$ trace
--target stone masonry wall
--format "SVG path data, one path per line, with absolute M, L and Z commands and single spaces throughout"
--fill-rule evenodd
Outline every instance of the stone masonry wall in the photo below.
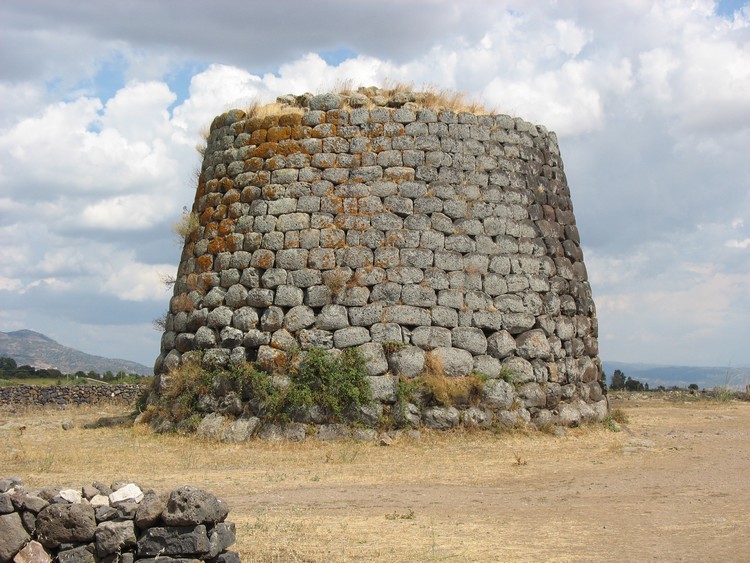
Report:
M 160 495 L 152 490 L 143 491 L 137 484 L 125 481 L 107 484 L 96 482 L 76 489 L 51 486 L 33 489 L 24 486 L 19 477 L 0 478 L 0 563 L 105 563 L 132 563 L 179 562 L 240 563 L 238 553 L 227 550 L 235 541 L 235 524 L 226 520 L 229 511 L 226 503 L 209 492 L 190 486 L 183 486 L 166 495 Z
M 257 116 L 235 109 L 215 118 L 211 126 L 193 208 L 194 223 L 187 234 L 154 373 L 164 374 L 190 358 L 212 367 L 253 360 L 270 370 L 283 363 L 287 353 L 293 349 L 358 347 L 368 359 L 368 372 L 377 399 L 393 404 L 396 377 L 416 377 L 428 362 L 453 378 L 481 371 L 495 384 L 510 382 L 502 401 L 484 405 L 494 412 L 512 410 L 523 420 L 568 424 L 607 416 L 608 406 L 602 391 L 597 339 L 598 326 L 569 191 L 555 134 L 521 119 L 424 107 L 422 93 L 399 93 L 389 99 L 376 89 L 361 89 L 356 93 L 280 97 L 285 105 L 275 115 Z
M 0 405 L 36 406 L 53 405 L 89 404 L 101 402 L 116 402 L 133 403 L 145 389 L 145 385 L 129 384 L 110 385 L 51 386 L 25 385 L 16 385 L 5 387 L 0 387 Z

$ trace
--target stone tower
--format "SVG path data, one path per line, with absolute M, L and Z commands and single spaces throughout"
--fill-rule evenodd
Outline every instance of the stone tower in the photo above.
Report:
M 605 417 L 608 411 L 597 344 L 597 320 L 569 192 L 555 134 L 518 118 L 450 109 L 432 94 L 401 92 L 395 94 L 372 88 L 348 93 L 281 97 L 272 111 L 227 111 L 212 122 L 191 216 L 186 216 L 185 242 L 155 372 L 160 375 L 190 359 L 213 367 L 253 360 L 270 371 L 283 363 L 290 349 L 359 347 L 365 357 L 373 395 L 383 404 L 393 403 L 397 379 L 417 376 L 427 363 L 438 365 L 449 378 L 480 372 L 487 377 L 481 415 L 458 413 L 462 420 L 477 416 L 510 423 L 567 424 Z M 428 416 L 416 407 L 412 423 Z

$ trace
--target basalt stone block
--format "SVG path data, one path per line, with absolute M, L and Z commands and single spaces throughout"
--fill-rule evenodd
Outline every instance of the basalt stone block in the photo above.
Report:
M 21 518 L 16 512 L 0 516 L 0 561 L 11 561 L 13 558 L 29 539 L 29 535 L 24 527 Z
M 45 547 L 58 547 L 62 544 L 76 542 L 90 542 L 94 537 L 96 526 L 95 510 L 92 506 L 83 504 L 73 504 L 67 505 L 55 504 L 47 507 L 38 514 L 36 525 L 36 536 Z
M 173 491 L 170 495 L 165 509 L 162 515 L 163 520 L 167 526 L 187 526 L 201 524 L 213 524 L 224 521 L 228 513 L 228 508 L 225 502 L 209 492 L 190 486 L 184 486 Z
M 171 526 L 148 528 L 137 541 L 137 553 L 139 557 L 158 556 L 170 556 L 174 555 L 183 556 L 200 556 L 210 552 L 210 544 L 205 525 L 201 524 L 194 526 Z

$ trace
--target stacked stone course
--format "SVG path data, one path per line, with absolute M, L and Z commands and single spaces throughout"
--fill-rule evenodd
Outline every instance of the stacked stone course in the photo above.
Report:
M 226 520 L 229 509 L 223 501 L 206 491 L 190 486 L 183 486 L 166 495 L 159 495 L 151 490 L 143 492 L 138 485 L 126 481 L 112 483 L 111 487 L 99 482 L 75 489 L 50 486 L 32 490 L 24 486 L 19 477 L 0 478 L 0 563 L 50 563 L 54 560 L 63 563 L 132 563 L 179 562 L 240 563 L 239 555 L 227 549 L 235 543 L 235 524 Z
M 419 375 L 427 361 L 455 378 L 479 371 L 493 381 L 512 381 L 511 403 L 491 406 L 493 412 L 512 409 L 524 421 L 570 423 L 607 416 L 607 403 L 602 391 L 596 315 L 556 135 L 523 119 L 423 107 L 418 93 L 399 93 L 389 99 L 373 88 L 354 93 L 279 98 L 289 106 L 262 118 L 233 109 L 212 122 L 192 212 L 198 226 L 187 235 L 155 370 L 158 377 L 188 360 L 221 367 L 252 360 L 270 370 L 284 363 L 290 351 L 315 346 L 334 350 L 357 346 L 368 359 L 368 374 L 377 400 L 393 404 L 396 378 Z
M 27 385 L 16 385 L 5 387 L 0 387 L 0 404 L 5 405 L 31 406 L 92 404 L 103 402 L 133 403 L 145 389 L 145 385 L 131 384 L 116 384 L 111 385 L 49 386 Z

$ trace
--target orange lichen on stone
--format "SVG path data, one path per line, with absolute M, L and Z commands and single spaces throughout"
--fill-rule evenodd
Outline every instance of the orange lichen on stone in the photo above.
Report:
M 204 238 L 209 239 L 215 238 L 218 234 L 218 223 L 214 222 L 209 222 L 205 224 L 204 234 Z
M 218 227 L 218 231 L 220 235 L 227 235 L 233 232 L 234 226 L 234 221 L 228 218 L 224 218 L 226 219 L 221 220 Z
M 233 188 L 234 188 L 234 181 L 229 178 L 225 177 L 220 180 L 221 192 L 225 193 Z
M 256 129 L 250 133 L 250 144 L 258 145 L 267 141 L 267 129 Z
M 288 155 L 297 153 L 301 152 L 301 148 L 299 144 L 294 140 L 283 140 L 279 142 L 280 147 L 279 154 L 284 155 Z
M 343 116 L 341 110 L 330 110 L 326 112 L 326 122 L 335 125 L 346 125 L 346 120 Z
M 211 221 L 214 211 L 214 207 L 206 207 L 202 212 L 200 216 L 200 221 L 201 225 L 207 225 Z
M 188 241 L 183 248 L 182 257 L 183 260 L 192 256 L 194 251 L 195 243 L 192 239 L 189 243 Z M 191 238 L 194 238 L 193 233 L 191 233 Z
M 212 281 L 213 277 L 210 271 L 205 271 L 207 272 L 202 273 L 199 278 L 200 290 L 204 292 L 208 290 L 212 285 Z
M 312 128 L 308 126 L 296 125 L 291 128 L 291 139 L 306 139 L 312 137 Z
M 256 268 L 263 269 L 268 269 L 273 267 L 275 256 L 273 252 L 265 249 L 255 250 L 251 259 L 251 265 Z
M 203 255 L 197 258 L 197 264 L 199 268 L 202 272 L 207 272 L 211 270 L 213 265 L 213 257 L 209 255 Z
M 226 251 L 230 252 L 234 252 L 241 249 L 241 242 L 242 235 L 229 235 L 225 237 L 225 245 Z
M 226 246 L 224 237 L 216 237 L 209 242 L 208 247 L 208 252 L 212 254 L 217 254 L 226 250 Z
M 270 158 L 266 160 L 264 167 L 267 170 L 274 170 L 282 168 L 285 166 L 285 160 L 279 155 L 275 155 Z
M 300 113 L 287 113 L 279 116 L 279 125 L 292 127 L 301 124 L 302 116 Z
M 337 136 L 337 129 L 335 125 L 330 125 L 325 128 L 321 128 L 317 126 L 311 130 L 311 138 L 324 138 L 328 137 Z
M 235 202 L 228 207 L 229 211 L 229 218 L 234 219 L 241 218 L 244 214 L 244 210 L 242 204 Z
M 228 206 L 240 200 L 241 195 L 239 190 L 233 189 L 227 192 L 222 199 L 222 203 Z
M 227 217 L 227 206 L 222 204 L 216 207 L 212 217 L 213 221 L 219 221 Z
M 252 134 L 254 130 L 261 128 L 262 121 L 264 120 L 260 117 L 256 116 L 252 116 L 245 120 L 244 132 Z
M 278 143 L 272 143 L 264 142 L 255 148 L 252 154 L 256 157 L 263 158 L 269 158 L 278 152 L 280 147 Z
M 263 118 L 261 124 L 261 128 L 268 129 L 278 126 L 279 121 L 279 117 L 275 115 L 268 115 Z
M 244 161 L 246 170 L 250 171 L 254 171 L 263 170 L 264 162 L 263 158 L 257 157 L 253 157 Z
M 267 136 L 267 141 L 272 142 L 278 142 L 278 141 L 290 139 L 291 135 L 291 131 L 290 127 L 273 127 L 268 129 Z

